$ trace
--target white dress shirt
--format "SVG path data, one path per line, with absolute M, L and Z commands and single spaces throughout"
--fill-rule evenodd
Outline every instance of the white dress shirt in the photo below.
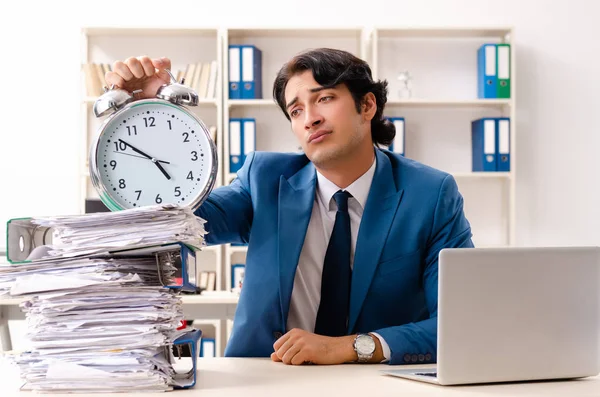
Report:
M 315 200 L 295 276 L 287 324 L 287 331 L 296 328 L 314 332 L 321 295 L 322 273 L 327 248 L 334 226 L 337 209 L 337 205 L 333 197 L 338 190 L 348 191 L 352 196 L 348 201 L 348 209 L 351 226 L 351 255 L 350 264 L 352 269 L 358 232 L 361 220 L 376 167 L 375 159 L 370 169 L 345 189 L 341 189 L 317 171 L 317 182 Z M 389 346 L 381 336 L 374 333 L 381 342 L 385 361 L 389 360 L 390 354 Z

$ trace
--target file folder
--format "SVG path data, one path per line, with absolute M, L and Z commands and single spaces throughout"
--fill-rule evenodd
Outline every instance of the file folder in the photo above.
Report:
M 494 172 L 497 170 L 496 129 L 496 118 L 483 118 L 472 121 L 472 168 L 473 172 Z
M 262 98 L 262 51 L 252 45 L 241 46 L 242 58 L 242 93 L 241 95 L 242 99 L 257 99 Z
M 210 357 L 212 358 L 216 357 L 216 343 L 214 338 L 203 338 L 201 341 L 200 357 L 206 358 Z
M 229 124 L 229 173 L 235 173 L 240 170 L 243 163 L 242 144 L 242 119 L 230 119 Z
M 256 123 L 255 119 L 250 119 L 246 118 L 248 119 L 243 119 L 243 125 L 242 129 L 243 135 L 243 157 L 242 162 L 245 162 L 247 156 L 252 152 L 256 150 L 255 146 L 256 138 Z
M 498 146 L 497 161 L 497 171 L 504 172 L 510 172 L 510 118 L 498 118 L 496 127 L 497 135 Z
M 198 292 L 196 254 L 199 248 L 183 243 L 174 243 L 130 249 L 116 249 L 107 252 L 87 255 L 83 258 L 93 258 L 144 257 L 152 256 L 156 260 L 158 274 L 160 279 L 162 265 L 168 262 L 177 269 L 172 281 L 168 283 L 161 279 L 161 283 L 164 287 L 176 289 L 186 292 Z M 45 246 L 52 245 L 52 228 L 39 226 L 31 221 L 32 218 L 14 218 L 7 222 L 7 261 L 14 265 L 36 262 L 53 261 L 59 261 L 72 258 L 46 257 L 32 258 L 34 250 L 40 251 Z
M 231 289 L 234 290 L 240 290 L 243 284 L 243 282 L 245 271 L 245 264 L 238 264 L 240 263 L 231 265 Z
M 200 349 L 199 342 L 201 338 L 202 330 L 194 329 L 181 336 L 174 341 L 172 348 L 179 353 L 179 360 L 173 361 L 173 355 L 169 350 L 172 346 L 165 346 L 165 356 L 175 371 L 174 378 L 179 385 L 174 385 L 173 389 L 187 389 L 195 386 L 197 379 L 197 359 Z M 181 349 L 186 346 L 189 350 L 191 363 L 185 366 L 181 366 Z
M 228 64 L 229 68 L 229 99 L 241 99 L 242 95 L 241 94 L 241 46 L 237 45 L 229 45 L 229 60 Z
M 478 98 L 497 98 L 497 90 L 498 80 L 497 76 L 496 45 L 494 44 L 483 44 L 478 51 Z
M 389 148 L 390 151 L 397 153 L 403 156 L 405 155 L 405 119 L 402 117 L 391 117 L 387 118 L 394 124 L 396 130 L 396 134 L 394 139 L 392 143 Z
M 497 44 L 497 80 L 498 78 L 497 97 L 500 98 L 511 98 L 511 59 L 510 44 Z

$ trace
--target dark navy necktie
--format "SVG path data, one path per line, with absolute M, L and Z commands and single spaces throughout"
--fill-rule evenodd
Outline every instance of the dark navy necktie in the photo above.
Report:
M 347 334 L 347 321 L 349 309 L 351 276 L 350 258 L 351 248 L 351 239 L 350 218 L 348 212 L 348 198 L 352 196 L 347 192 L 340 190 L 333 195 L 337 205 L 337 211 L 333 230 L 326 253 L 322 275 L 321 298 L 315 328 L 315 334 L 330 336 L 342 336 Z

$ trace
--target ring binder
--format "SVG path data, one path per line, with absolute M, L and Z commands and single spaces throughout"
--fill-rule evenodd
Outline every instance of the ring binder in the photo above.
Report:
M 124 246 L 114 249 L 104 249 L 71 256 L 60 255 L 53 255 L 49 253 L 53 248 L 53 228 L 36 224 L 33 218 L 16 218 L 7 221 L 7 260 L 18 269 L 19 264 L 41 264 L 46 263 L 50 266 L 75 259 L 79 260 L 94 259 L 117 259 L 121 258 L 135 259 L 142 258 L 147 259 L 151 258 L 155 259 L 159 282 L 163 287 L 180 292 L 201 292 L 197 284 L 196 252 L 201 249 L 184 242 L 173 242 L 143 246 Z M 167 343 L 164 347 L 164 354 L 173 371 L 172 382 L 168 385 L 175 389 L 187 389 L 195 386 L 197 378 L 196 372 L 197 366 L 197 359 L 200 351 L 199 342 L 202 334 L 202 330 L 190 328 L 184 334 Z M 191 364 L 181 366 L 182 362 L 174 363 L 172 349 L 177 351 L 181 362 L 181 348 L 186 345 L 191 353 Z

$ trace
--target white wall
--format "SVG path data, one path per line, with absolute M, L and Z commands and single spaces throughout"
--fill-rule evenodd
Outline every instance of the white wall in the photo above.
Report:
M 580 0 L 561 1 L 523 0 L 486 1 L 479 0 L 397 1 L 356 1 L 352 7 L 348 0 L 287 2 L 283 1 L 156 1 L 81 1 L 77 3 L 56 0 L 52 2 L 13 1 L 8 13 L 3 11 L 0 17 L 0 74 L 1 78 L 0 113 L 0 248 L 4 245 L 4 224 L 10 217 L 72 213 L 78 210 L 79 112 L 79 28 L 85 25 L 120 26 L 264 26 L 380 25 L 423 26 L 512 26 L 516 29 L 518 150 L 517 241 L 519 245 L 600 245 L 600 189 L 597 184 L 600 167 L 596 150 L 600 145 L 600 105 L 599 50 L 600 24 L 596 21 L 600 11 L 599 2 Z

